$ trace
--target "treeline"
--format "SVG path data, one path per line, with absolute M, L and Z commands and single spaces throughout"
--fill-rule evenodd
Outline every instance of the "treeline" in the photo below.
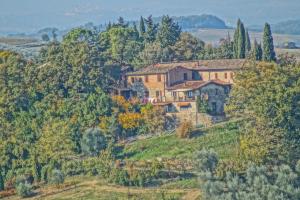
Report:
M 220 40 L 220 44 L 218 47 L 214 47 L 211 45 L 206 45 L 204 49 L 200 53 L 198 57 L 200 59 L 246 59 L 244 58 L 260 61 L 276 61 L 276 55 L 274 49 L 273 39 L 270 25 L 267 23 L 265 24 L 263 36 L 263 44 L 258 44 L 255 38 L 252 45 L 248 31 L 244 26 L 244 25 L 239 18 L 237 25 L 235 30 L 233 39 L 232 40 L 229 34 L 226 38 Z
M 134 27 L 129 27 L 121 18 L 117 24 L 112 24 L 106 31 L 98 33 L 91 30 L 75 29 L 68 33 L 60 43 L 54 38 L 47 47 L 42 49 L 36 60 L 27 60 L 17 53 L 0 51 L 0 185 L 0 190 L 16 188 L 21 196 L 27 196 L 31 194 L 32 185 L 38 185 L 38 183 L 47 183 L 60 184 L 70 165 L 76 166 L 76 160 L 87 160 L 82 168 L 84 174 L 90 171 L 97 173 L 106 173 L 96 169 L 99 164 L 101 170 L 107 169 L 106 174 L 100 175 L 113 182 L 131 184 L 145 184 L 136 178 L 148 176 L 146 172 L 135 171 L 129 178 L 130 172 L 117 168 L 114 148 L 114 144 L 119 141 L 138 134 L 157 134 L 167 129 L 169 125 L 163 110 L 149 105 L 142 104 L 138 99 L 126 100 L 122 97 L 111 98 L 109 94 L 111 86 L 119 79 L 120 66 L 133 62 L 137 53 L 146 45 L 156 42 L 162 48 L 166 48 L 175 43 L 181 34 L 180 28 L 166 16 L 160 26 L 152 23 L 151 17 L 146 20 L 145 31 L 142 36 Z M 108 155 L 108 165 L 102 163 L 104 158 L 99 158 L 102 151 Z M 111 170 L 116 173 L 110 174 Z

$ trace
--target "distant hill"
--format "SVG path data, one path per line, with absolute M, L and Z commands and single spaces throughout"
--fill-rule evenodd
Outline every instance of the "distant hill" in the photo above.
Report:
M 289 21 L 285 21 L 272 25 L 272 29 L 274 33 L 287 34 L 300 35 L 300 20 L 287 20 Z
M 283 21 L 275 24 L 271 24 L 272 31 L 273 33 L 282 34 L 296 35 L 300 35 L 300 20 L 290 20 L 286 21 Z M 263 26 L 259 26 L 255 25 L 256 26 L 249 26 L 250 31 L 251 30 L 260 32 L 263 31 Z
M 202 14 L 204 15 L 200 15 L 182 16 L 178 16 L 180 17 L 174 16 L 172 17 L 184 30 L 189 29 L 205 28 L 220 29 L 224 29 L 228 28 L 225 22 L 221 19 L 213 15 Z M 158 18 L 154 18 L 154 21 L 158 23 L 161 19 L 163 17 L 156 17 Z

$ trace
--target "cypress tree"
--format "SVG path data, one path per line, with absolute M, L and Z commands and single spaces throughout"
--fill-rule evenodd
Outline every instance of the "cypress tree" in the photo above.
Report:
M 254 43 L 252 50 L 252 56 L 251 56 L 254 60 L 261 61 L 262 59 L 262 49 L 260 44 L 258 44 L 256 39 L 255 38 Z
M 144 18 L 141 16 L 139 30 L 140 28 L 140 36 L 144 36 L 146 31 L 145 26 Z
M 238 38 L 238 58 L 245 58 L 246 53 L 245 42 L 246 41 L 245 37 L 246 33 L 245 35 L 245 29 L 243 23 L 240 23 L 239 33 Z
M 241 20 L 239 18 L 237 24 L 237 25 L 234 35 L 234 39 L 233 44 L 234 42 L 233 46 L 234 54 L 234 58 L 239 58 L 238 55 L 238 41 L 240 29 Z
M 249 53 L 251 50 L 251 42 L 248 31 L 247 29 L 245 33 L 246 34 L 245 37 L 245 45 L 246 53 Z
M 0 191 L 3 191 L 4 189 L 4 178 L 3 178 L 1 170 L 0 171 Z
M 275 61 L 276 57 L 276 55 L 274 49 L 273 39 L 270 25 L 267 23 L 266 23 L 264 28 L 263 41 L 263 60 L 268 62 Z

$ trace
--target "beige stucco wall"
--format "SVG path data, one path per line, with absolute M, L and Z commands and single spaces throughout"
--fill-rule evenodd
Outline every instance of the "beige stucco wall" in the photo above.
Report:
M 215 80 L 216 79 L 215 75 L 216 73 L 218 77 L 217 79 L 225 82 L 232 83 L 233 83 L 234 71 L 226 70 L 221 70 L 219 71 L 198 71 L 199 74 L 203 81 Z M 227 78 L 226 79 L 225 74 L 227 74 Z
M 188 74 L 187 75 L 187 81 L 193 80 L 192 79 L 192 71 L 184 68 L 178 67 L 179 68 L 175 68 L 169 71 L 168 76 L 168 81 L 169 79 L 168 86 L 170 86 L 176 83 L 184 82 L 184 73 Z

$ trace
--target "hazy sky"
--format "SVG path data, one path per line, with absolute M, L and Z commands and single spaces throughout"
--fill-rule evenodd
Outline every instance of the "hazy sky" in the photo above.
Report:
M 137 19 L 141 15 L 146 16 L 152 14 L 155 16 L 166 14 L 179 16 L 181 15 L 204 14 L 213 14 L 223 19 L 226 23 L 230 25 L 234 24 L 237 18 L 241 18 L 247 25 L 260 25 L 267 21 L 273 23 L 289 19 L 300 19 L 300 0 L 0 0 L 0 32 L 23 32 L 34 31 L 46 27 L 50 27 L 67 28 L 83 24 L 90 21 L 96 24 L 102 23 L 116 19 L 120 16 L 130 19 Z

